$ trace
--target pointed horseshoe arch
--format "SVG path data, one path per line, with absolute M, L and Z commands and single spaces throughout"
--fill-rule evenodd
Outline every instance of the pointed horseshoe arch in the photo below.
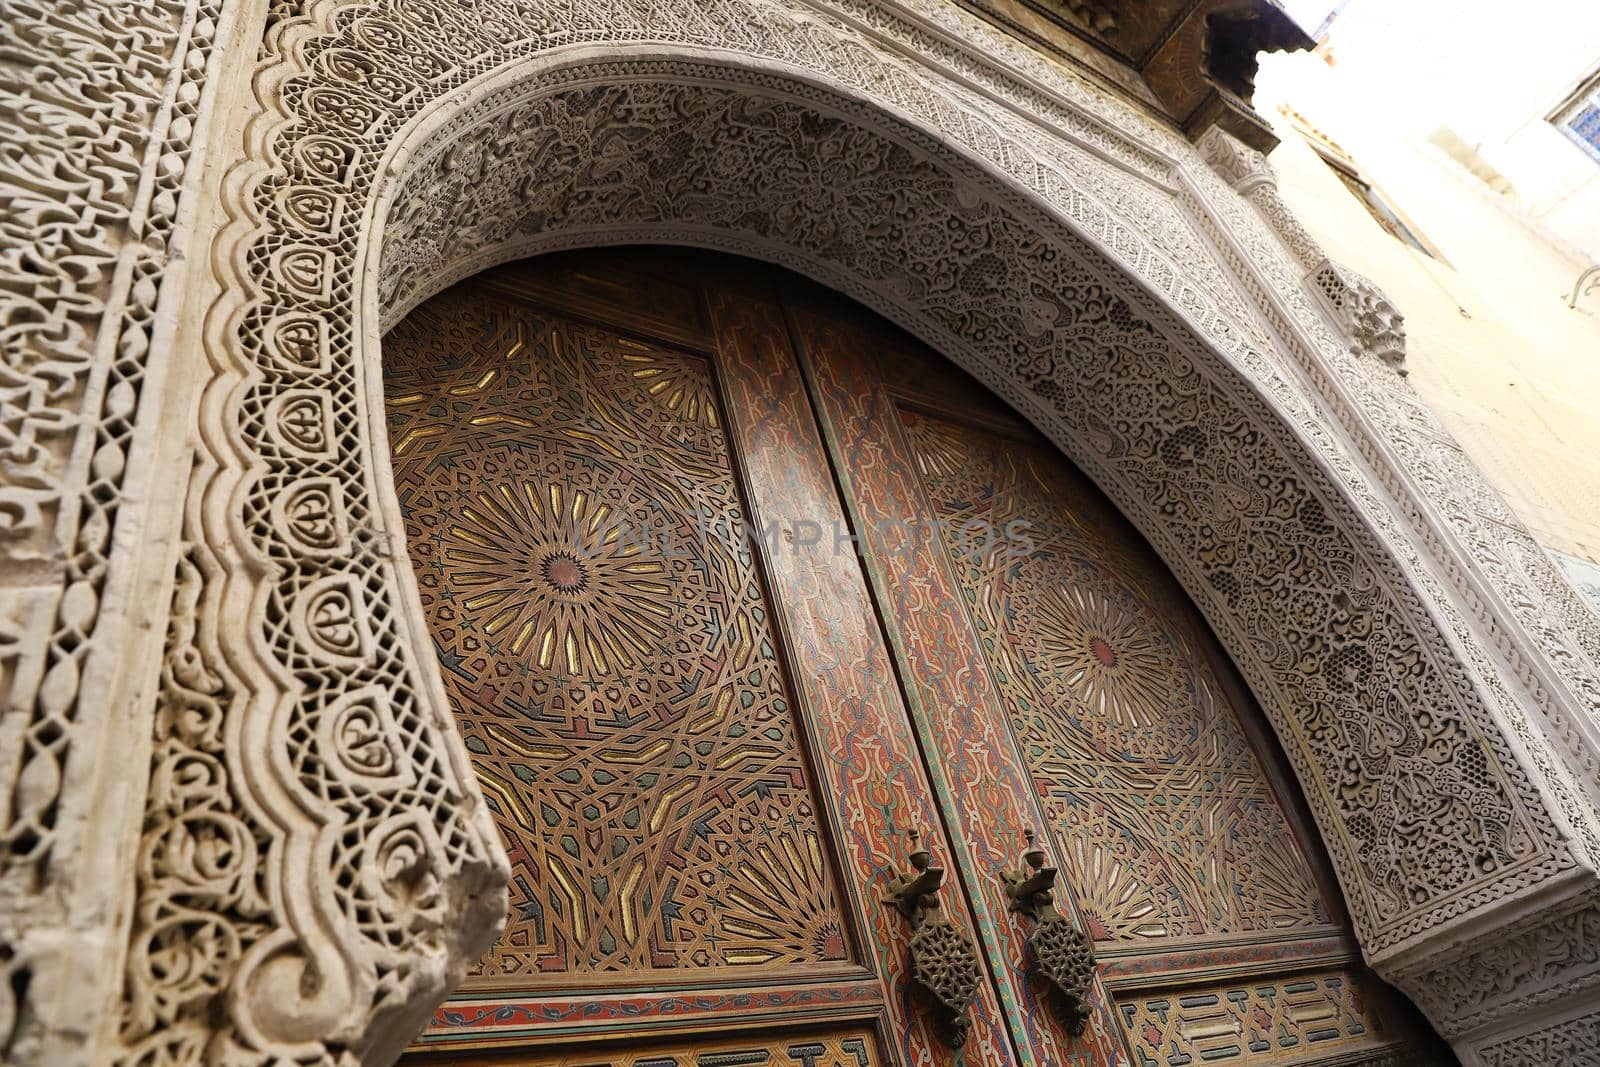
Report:
M 375 1061 L 392 1056 L 491 936 L 503 911 L 504 860 L 452 726 L 406 561 L 382 426 L 380 332 L 419 301 L 479 269 L 540 252 L 595 244 L 678 243 L 755 256 L 799 271 L 873 308 L 960 364 L 1028 418 L 1099 484 L 1163 556 L 1235 660 L 1286 750 L 1334 865 L 1367 958 L 1436 1017 L 1444 1012 L 1415 977 L 1432 941 L 1489 905 L 1585 874 L 1540 763 L 1502 722 L 1409 546 L 1379 522 L 1385 507 L 1303 383 L 1284 367 L 1253 303 L 1175 204 L 1181 178 L 1237 222 L 1242 202 L 1163 132 L 1123 108 L 1124 136 L 1055 97 L 1033 100 L 1043 122 L 1005 104 L 973 74 L 917 66 L 874 44 L 876 29 L 763 3 L 628 31 L 617 22 L 517 29 L 439 4 L 411 22 L 361 7 L 269 30 L 244 160 L 224 182 L 229 219 L 216 240 L 224 290 L 206 322 L 211 365 L 164 684 L 120 1038 L 129 1057 L 215 1033 L 207 987 L 226 1000 L 225 1041 L 256 1054 L 346 1048 Z M 240 841 L 231 868 L 185 879 L 160 846 L 204 819 Z M 328 723 L 353 714 L 393 739 L 382 775 L 363 775 Z M 213 931 L 200 973 L 178 978 L 153 962 L 178 929 Z M 175 776 L 181 767 L 205 769 L 202 790 Z

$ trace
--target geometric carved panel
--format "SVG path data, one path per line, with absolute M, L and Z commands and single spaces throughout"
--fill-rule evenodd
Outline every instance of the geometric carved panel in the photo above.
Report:
M 416 308 L 384 341 L 386 400 L 396 483 L 418 585 L 454 711 L 514 865 L 506 933 L 477 968 L 474 985 L 546 987 L 588 974 L 627 972 L 672 982 L 674 973 L 818 964 L 848 957 L 839 903 L 761 580 L 741 523 L 745 518 L 706 360 L 547 314 L 465 285 Z
M 1126 1029 L 1138 1067 L 1172 1067 L 1191 1064 L 1265 1065 L 1347 1054 L 1387 1041 L 1382 1020 L 1352 974 L 1338 970 L 1300 975 L 1288 979 L 1240 982 L 1138 995 L 1118 1002 L 1116 1010 Z
M 1332 932 L 1315 877 L 1204 652 L 1198 622 L 1158 560 L 1137 544 L 1125 523 L 1056 453 L 1040 445 L 902 408 L 903 425 L 954 572 L 1057 841 L 1066 884 L 1096 941 L 1153 946 L 1170 940 L 1271 939 L 1290 933 Z
M 596 1052 L 591 1050 L 543 1055 L 518 1054 L 513 1060 L 483 1060 L 484 1065 L 513 1062 L 519 1067 L 879 1067 L 886 1063 L 871 1032 L 863 1028 L 841 1032 L 779 1038 L 707 1040 Z

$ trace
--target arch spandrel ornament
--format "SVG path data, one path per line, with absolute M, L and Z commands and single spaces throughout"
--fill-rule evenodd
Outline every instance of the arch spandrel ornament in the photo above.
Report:
M 387 1059 L 494 930 L 503 865 L 448 719 L 404 573 L 375 413 L 378 322 L 459 277 L 496 262 L 562 246 L 646 240 L 702 244 L 779 261 L 841 289 L 917 333 L 996 389 L 1093 475 L 1167 559 L 1239 663 L 1285 744 L 1334 860 L 1368 957 L 1423 1005 L 1440 1029 L 1494 1063 L 1517 1064 L 1591 1026 L 1573 1006 L 1600 978 L 1592 957 L 1595 721 L 1600 639 L 1523 532 L 1398 378 L 1368 373 L 1303 286 L 1307 252 L 1271 201 L 1240 199 L 1175 136 L 937 0 L 621 5 L 325 2 L 272 8 L 260 50 L 236 24 L 231 56 L 256 67 L 245 153 L 229 177 L 214 257 L 225 293 L 207 320 L 211 372 L 153 731 L 155 751 L 118 1042 L 128 1063 L 282 1055 L 299 1062 Z M 328 753 L 340 721 L 354 714 L 389 738 L 378 750 Z M 1502 960 L 1469 941 L 1510 923 Z

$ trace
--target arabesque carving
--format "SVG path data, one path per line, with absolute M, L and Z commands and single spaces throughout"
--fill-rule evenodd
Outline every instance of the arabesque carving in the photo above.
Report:
M 1588 1064 L 1594 1062 L 1595 1050 L 1600 1047 L 1600 1013 L 1592 1012 L 1487 1044 L 1478 1055 L 1478 1063 L 1485 1067 L 1548 1067 L 1553 1064 Z
M 1353 271 L 1327 260 L 1311 272 L 1311 279 L 1331 317 L 1351 339 L 1353 352 L 1374 357 L 1400 375 L 1406 375 L 1404 317 L 1371 281 Z
M 1600 892 L 1577 897 L 1563 906 L 1500 929 L 1490 940 L 1466 943 L 1430 962 L 1426 973 L 1416 975 L 1411 984 L 1419 990 L 1419 1003 L 1443 1033 L 1451 1037 L 1475 1031 L 1493 1033 L 1495 1027 L 1519 1013 L 1579 994 L 1593 986 L 1600 971 Z
M 1405 352 L 1403 316 L 1372 281 L 1328 259 L 1308 231 L 1300 224 L 1278 193 L 1275 173 L 1264 155 L 1217 128 L 1208 132 L 1200 141 L 1201 153 L 1213 170 L 1241 195 L 1251 201 L 1294 256 L 1307 271 L 1303 283 L 1340 333 L 1350 338 L 1352 354 L 1373 356 L 1403 376 Z
M 5 7 L 0 60 L 0 1057 L 60 1061 L 87 1054 L 100 1013 L 83 1009 L 111 997 L 117 981 L 102 964 L 125 884 L 104 876 L 103 856 L 126 855 L 145 788 L 141 773 L 107 783 L 99 773 L 104 753 L 148 732 L 147 713 L 130 716 L 139 727 L 126 734 L 128 696 L 155 651 L 160 618 L 141 631 L 129 591 L 149 488 L 149 452 L 162 429 L 141 400 L 147 379 L 161 380 L 185 272 L 182 260 L 192 229 L 180 206 L 195 182 L 190 158 L 212 102 L 207 76 L 221 17 L 221 0 L 165 0 L 136 4 L 16 0 Z
M 206 166 L 229 171 L 216 247 L 192 260 L 223 293 L 204 327 L 209 366 L 159 702 L 135 706 L 101 675 L 138 668 L 122 608 L 150 503 L 121 511 L 120 483 L 188 425 L 138 415 L 146 363 L 195 346 L 202 330 L 176 321 L 187 275 L 172 250 L 219 12 L 177 0 L 130 8 L 88 1 L 10 11 L 6 31 L 55 63 L 53 77 L 8 75 L 8 197 L 6 414 L 5 548 L 26 578 L 4 609 L 7 989 L 72 946 L 20 934 L 65 926 L 58 887 L 84 852 L 61 846 L 59 815 L 91 800 L 66 763 L 103 742 L 99 708 L 134 717 L 155 751 L 138 872 L 119 1038 L 126 1063 L 381 1061 L 393 1055 L 493 931 L 505 870 L 454 733 L 408 587 L 396 512 L 372 449 L 378 329 L 365 286 L 391 321 L 429 293 L 485 265 L 563 245 L 650 239 L 700 244 L 786 262 L 888 314 L 979 376 L 1060 444 L 1149 536 L 1207 615 L 1272 718 L 1327 842 L 1368 957 L 1425 1005 L 1444 1003 L 1431 986 L 1505 982 L 1507 971 L 1427 966 L 1478 930 L 1526 917 L 1527 970 L 1574 1000 L 1593 993 L 1595 978 L 1562 963 L 1529 894 L 1573 899 L 1592 885 L 1600 775 L 1600 626 L 1401 378 L 1362 365 L 1362 351 L 1392 352 L 1396 322 L 1341 322 L 1320 305 L 1305 276 L 1325 259 L 1252 163 L 1243 200 L 1170 130 L 941 0 L 727 0 L 646 4 L 525 0 L 278 4 L 227 23 L 228 112 L 247 122 L 242 159 L 224 136 Z M 31 1021 L 12 1059 L 57 1063 L 39 1035 L 87 1029 L 35 983 L 11 1015 Z M 1464 1044 L 1509 1065 L 1553 1048 L 1583 1060 L 1577 1021 Z M 111 915 L 114 877 L 90 914 Z

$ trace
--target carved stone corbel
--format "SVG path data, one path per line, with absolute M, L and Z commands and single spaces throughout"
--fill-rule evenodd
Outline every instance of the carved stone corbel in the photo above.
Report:
M 1114 33 L 1118 24 L 1118 19 L 1114 4 L 1103 0 L 1064 0 L 1065 5 L 1074 16 L 1096 33 L 1106 35 Z
M 1270 163 L 1262 153 L 1247 145 L 1221 128 L 1213 127 L 1202 136 L 1197 146 L 1206 163 L 1236 191 L 1253 205 L 1303 266 L 1309 269 L 1324 261 L 1327 257 L 1315 240 L 1301 224 L 1279 194 L 1276 175 Z
M 1279 195 L 1275 173 L 1265 156 L 1219 128 L 1212 128 L 1201 139 L 1198 146 L 1205 161 L 1228 185 L 1253 205 L 1306 270 L 1304 283 L 1343 335 L 1349 339 L 1352 353 L 1376 358 L 1401 375 L 1406 375 L 1403 315 L 1371 280 L 1332 261 Z
M 1406 341 L 1403 316 L 1376 285 L 1365 277 L 1326 258 L 1307 275 L 1307 283 L 1323 307 L 1350 342 L 1352 354 L 1376 358 L 1400 375 L 1406 375 L 1405 358 Z

